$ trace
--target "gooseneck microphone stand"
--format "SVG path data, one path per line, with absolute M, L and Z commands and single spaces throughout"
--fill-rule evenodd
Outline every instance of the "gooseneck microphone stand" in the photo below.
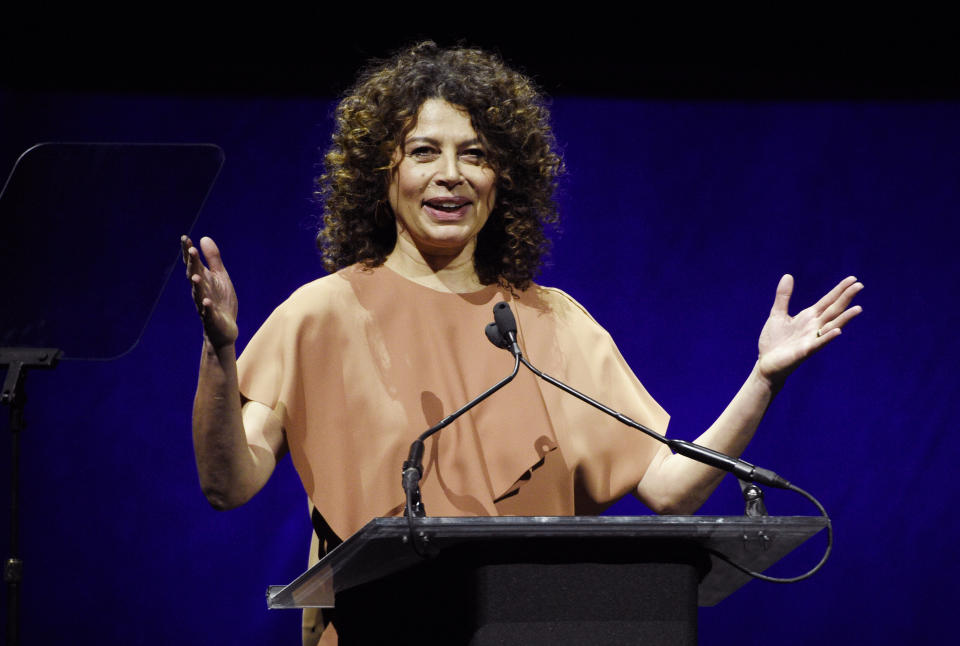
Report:
M 402 484 L 406 498 L 405 516 L 409 518 L 424 518 L 426 514 L 419 487 L 419 483 L 423 473 L 422 459 L 424 451 L 424 441 L 431 436 L 447 426 L 468 411 L 510 382 L 517 375 L 519 368 L 520 359 L 515 359 L 513 370 L 510 374 L 456 411 L 449 415 L 433 426 L 425 431 L 412 443 L 407 460 L 402 465 Z
M 679 454 L 707 465 L 732 473 L 742 482 L 748 483 L 743 489 L 747 505 L 747 514 L 753 516 L 767 515 L 762 492 L 754 483 L 790 490 L 803 496 L 816 506 L 826 520 L 827 534 L 827 546 L 821 559 L 813 568 L 796 577 L 773 577 L 747 569 L 719 554 L 715 555 L 739 570 L 755 578 L 774 583 L 792 583 L 808 578 L 817 572 L 825 564 L 832 550 L 833 538 L 832 523 L 823 505 L 809 493 L 786 480 L 770 470 L 758 467 L 742 460 L 691 442 L 668 438 L 595 400 L 534 367 L 523 355 L 517 341 L 517 323 L 509 306 L 505 301 L 494 305 L 494 323 L 487 325 L 486 335 L 493 344 L 508 350 L 539 378 L 605 413 L 627 426 L 640 431 L 666 445 Z

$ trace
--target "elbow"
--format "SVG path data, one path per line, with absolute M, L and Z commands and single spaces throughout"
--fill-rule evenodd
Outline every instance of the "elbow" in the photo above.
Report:
M 665 501 L 657 505 L 653 510 L 657 515 L 691 515 L 695 513 L 701 505 L 695 502 L 684 500 L 672 500 Z
M 198 459 L 197 466 L 198 479 L 201 491 L 212 508 L 218 511 L 224 511 L 234 509 L 241 506 L 250 500 L 259 488 L 250 478 L 246 478 L 228 463 L 220 462 L 202 461 Z
M 224 488 L 205 483 L 201 483 L 201 491 L 209 504 L 215 511 L 226 511 L 234 509 L 241 506 L 249 500 L 249 497 L 238 496 L 236 493 Z
M 703 501 L 694 496 L 683 495 L 679 492 L 664 491 L 653 494 L 648 489 L 640 497 L 641 501 L 657 515 L 692 515 L 702 506 Z
M 723 476 L 723 472 L 712 468 L 708 468 L 706 478 L 699 469 L 691 472 L 689 465 L 693 463 L 679 455 L 672 455 L 661 462 L 650 467 L 637 487 L 636 494 L 642 502 L 658 515 L 691 515 L 697 512 L 707 500 Z
M 226 497 L 214 492 L 204 491 L 204 495 L 207 501 L 212 508 L 217 511 L 225 511 L 233 509 L 240 505 L 232 502 Z

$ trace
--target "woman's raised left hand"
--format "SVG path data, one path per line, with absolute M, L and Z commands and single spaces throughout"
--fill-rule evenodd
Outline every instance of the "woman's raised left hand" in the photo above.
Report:
M 842 328 L 863 310 L 860 305 L 849 307 L 852 300 L 864 286 L 854 276 L 847 277 L 813 305 L 791 317 L 787 311 L 794 284 L 794 278 L 788 274 L 782 277 L 777 287 L 775 300 L 768 318 L 760 334 L 758 367 L 760 375 L 771 383 L 774 387 L 778 387 L 797 366 L 841 334 Z

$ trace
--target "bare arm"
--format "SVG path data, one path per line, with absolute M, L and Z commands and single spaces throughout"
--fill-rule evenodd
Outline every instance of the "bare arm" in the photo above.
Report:
M 243 402 L 239 393 L 235 344 L 237 336 L 237 299 L 215 243 L 209 238 L 201 239 L 200 244 L 210 268 L 204 267 L 198 250 L 185 235 L 181 240 L 184 258 L 194 297 L 204 328 L 203 346 L 193 413 L 193 439 L 201 490 L 215 509 L 230 509 L 243 504 L 262 488 L 272 473 L 277 461 L 287 451 L 281 422 L 269 407 L 254 401 Z
M 793 278 L 787 274 L 780 281 L 771 313 L 761 333 L 759 344 L 759 357 L 746 381 L 719 418 L 697 439 L 695 443 L 738 457 L 746 448 L 772 399 L 782 387 L 788 375 L 802 362 L 841 334 L 842 327 L 863 310 L 858 306 L 848 307 L 853 298 L 864 286 L 853 277 L 848 277 L 815 304 L 791 318 L 788 313 L 788 306 L 793 287 Z M 703 504 L 722 479 L 724 472 L 672 453 L 664 445 L 655 457 L 637 488 L 638 497 L 658 513 L 685 514 L 693 513 Z

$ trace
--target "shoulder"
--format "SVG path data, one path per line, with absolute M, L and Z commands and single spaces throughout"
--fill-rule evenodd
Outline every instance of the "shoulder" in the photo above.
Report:
M 309 282 L 296 289 L 278 308 L 294 309 L 306 306 L 316 302 L 338 297 L 350 291 L 349 282 L 344 278 L 344 273 L 352 269 L 352 267 L 322 277 Z
M 274 310 L 270 318 L 281 317 L 287 319 L 298 319 L 321 316 L 327 313 L 335 314 L 344 308 L 348 308 L 356 303 L 356 279 L 365 276 L 372 276 L 374 272 L 358 265 L 354 265 L 336 272 L 311 281 L 298 288 Z
M 318 278 L 299 287 L 272 311 L 256 332 L 254 338 L 273 338 L 294 339 L 307 332 L 329 326 L 338 319 L 343 317 L 354 308 L 356 300 L 352 295 L 350 283 L 342 276 L 346 269 L 339 272 Z
M 606 335 L 606 332 L 581 303 L 564 291 L 554 287 L 547 287 L 534 284 L 519 295 L 517 302 L 519 307 L 529 310 L 534 314 L 534 319 L 549 319 L 560 326 L 583 332 L 590 331 L 594 333 Z
M 550 304 L 551 308 L 560 315 L 583 320 L 587 320 L 595 325 L 599 325 L 586 308 L 569 294 L 559 288 L 536 286 L 541 293 L 540 298 Z

